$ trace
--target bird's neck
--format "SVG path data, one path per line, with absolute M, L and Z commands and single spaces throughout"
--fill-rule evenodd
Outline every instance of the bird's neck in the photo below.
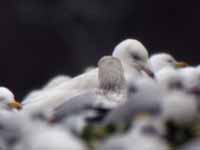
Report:
M 132 73 L 130 74 L 137 73 L 141 73 L 140 69 L 141 71 L 141 69 L 138 64 L 134 63 L 131 64 L 126 62 L 124 62 L 122 63 L 123 67 L 125 73 Z

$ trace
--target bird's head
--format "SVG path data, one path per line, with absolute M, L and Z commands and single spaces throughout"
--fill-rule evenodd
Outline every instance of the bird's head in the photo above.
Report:
M 14 94 L 8 89 L 4 87 L 0 87 L 0 107 L 1 107 L 5 109 L 16 109 L 18 110 L 22 108 L 21 104 L 15 100 Z
M 178 68 L 182 68 L 188 66 L 188 64 L 186 62 L 178 61 L 171 55 L 167 53 L 157 53 L 159 54 L 155 54 L 150 57 L 149 61 L 151 65 L 154 72 L 156 72 L 166 67 Z
M 122 63 L 126 73 L 127 70 L 131 72 L 132 68 L 134 71 L 135 69 L 139 71 L 143 71 L 147 73 L 148 75 L 153 76 L 153 74 L 151 70 L 150 69 L 148 62 L 148 57 L 149 57 L 147 49 L 146 49 L 142 43 L 134 39 L 127 39 L 123 41 L 116 46 L 112 55 L 115 57 L 119 58 Z

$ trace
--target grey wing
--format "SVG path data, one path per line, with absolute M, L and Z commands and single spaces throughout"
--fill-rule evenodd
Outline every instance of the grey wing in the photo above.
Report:
M 92 106 L 95 101 L 96 97 L 95 99 L 95 94 L 92 92 L 87 92 L 89 93 L 82 94 L 74 97 L 70 99 L 54 110 L 54 116 L 55 118 L 59 118 L 66 117 L 73 114 L 78 113 L 91 106 Z

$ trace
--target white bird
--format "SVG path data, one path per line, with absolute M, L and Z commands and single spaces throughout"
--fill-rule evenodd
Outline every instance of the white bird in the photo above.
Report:
M 101 107 L 99 108 L 103 108 L 110 109 L 119 105 L 125 102 L 126 98 L 126 85 L 124 75 L 124 71 L 121 63 L 117 58 L 110 56 L 103 56 L 98 63 L 99 70 L 98 75 L 99 81 L 99 85 L 97 89 L 91 90 L 83 94 L 81 94 L 70 99 L 54 110 L 54 118 L 57 120 L 62 120 L 60 119 L 64 117 L 66 118 L 69 116 L 77 114 L 82 114 L 83 116 L 85 110 L 95 109 Z
M 121 62 L 123 66 L 126 80 L 131 77 L 139 78 L 143 71 L 147 73 L 148 74 L 152 75 L 152 73 L 149 68 L 148 63 L 148 53 L 146 49 L 142 44 L 142 43 L 136 40 L 130 39 L 126 39 L 128 40 L 123 41 L 114 49 L 113 56 L 118 58 Z M 97 68 L 90 71 L 88 72 L 80 75 L 74 78 L 67 82 L 63 83 L 59 85 L 55 88 L 43 93 L 39 96 L 35 98 L 32 98 L 27 105 L 30 103 L 34 103 L 39 101 L 49 101 L 53 102 L 58 103 L 62 101 L 68 97 L 74 96 L 74 94 L 81 91 L 82 92 L 89 89 L 93 89 L 98 87 L 98 68 Z
M 83 94 L 81 94 L 70 99 L 55 109 L 55 114 L 53 115 L 57 118 L 59 118 L 65 116 L 65 117 L 75 114 L 73 113 L 78 113 L 82 114 L 85 110 L 94 108 L 98 107 L 105 108 L 110 108 L 108 109 L 115 107 L 120 104 L 124 103 L 126 99 L 126 85 L 124 75 L 124 71 L 121 63 L 117 58 L 110 56 L 103 56 L 98 63 L 99 70 L 98 75 L 99 81 L 99 85 L 97 89 L 91 90 Z
M 173 56 L 167 53 L 158 53 L 153 55 L 152 55 L 149 60 L 149 62 L 151 66 L 154 73 L 155 73 L 166 67 L 175 68 L 180 68 L 188 66 L 188 64 L 184 62 L 180 62 L 176 60 Z

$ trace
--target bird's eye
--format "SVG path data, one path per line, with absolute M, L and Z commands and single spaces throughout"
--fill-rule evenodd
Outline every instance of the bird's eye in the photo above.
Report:
M 169 59 L 170 60 L 166 60 L 168 61 L 166 62 L 173 63 L 173 60 Z
M 137 54 L 132 54 L 132 58 L 135 60 L 141 60 L 140 56 L 136 55 Z

